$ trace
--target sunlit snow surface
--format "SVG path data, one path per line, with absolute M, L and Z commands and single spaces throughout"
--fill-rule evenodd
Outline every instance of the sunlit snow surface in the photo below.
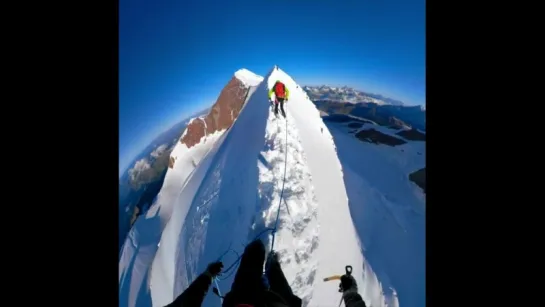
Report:
M 302 298 L 304 306 L 339 306 L 338 282 L 323 282 L 324 277 L 343 273 L 345 265 L 352 265 L 359 290 L 368 306 L 421 306 L 425 305 L 424 233 L 425 199 L 420 189 L 407 179 L 409 173 L 425 166 L 425 155 L 415 153 L 425 152 L 424 143 L 412 142 L 396 147 L 363 143 L 347 133 L 347 129 L 339 124 L 324 124 L 315 106 L 289 76 L 280 70 L 274 70 L 263 79 L 252 77 L 253 73 L 241 69 L 235 75 L 256 87 L 233 126 L 229 129 L 196 146 L 205 146 L 197 156 L 202 159 L 195 169 L 187 168 L 191 154 L 180 149 L 179 154 L 188 164 L 177 171 L 179 157 L 174 169 L 169 170 L 157 202 L 144 219 L 138 219 L 125 245 L 120 263 L 120 306 L 163 306 L 171 302 L 213 261 L 230 248 L 242 253 L 245 244 L 264 229 L 274 225 L 277 209 L 280 204 L 280 220 L 274 247 L 279 253 L 284 272 L 296 295 Z M 277 119 L 270 111 L 267 95 L 268 90 L 277 79 L 283 81 L 290 90 L 290 100 L 286 105 L 287 121 L 281 116 Z M 202 306 L 220 306 L 220 299 L 210 292 Z M 234 274 L 219 284 L 223 294 L 229 291 Z M 227 253 L 222 260 L 229 267 L 238 256 L 234 253 Z M 285 165 L 286 171 L 283 200 L 279 203 Z M 263 235 L 266 246 L 270 247 L 270 236 Z

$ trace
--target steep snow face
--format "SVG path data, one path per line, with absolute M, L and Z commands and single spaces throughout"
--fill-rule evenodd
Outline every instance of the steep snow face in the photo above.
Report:
M 120 306 L 151 306 L 151 299 L 149 289 L 149 272 L 156 253 L 163 230 L 168 225 L 175 207 L 177 217 L 183 221 L 190 207 L 189 202 L 195 196 L 196 190 L 192 188 L 205 175 L 215 153 L 224 139 L 225 129 L 218 129 L 204 136 L 196 143 L 189 146 L 180 141 L 173 150 L 170 157 L 170 166 L 165 177 L 163 185 L 154 203 L 145 216 L 141 216 L 135 223 L 129 233 L 121 252 L 119 267 L 120 296 L 119 301 Z M 256 86 L 263 78 L 252 73 L 247 70 L 243 69 L 235 72 L 235 77 L 241 81 L 248 89 L 248 94 L 242 104 L 251 98 Z M 189 130 L 189 126 L 195 121 L 203 122 L 206 129 L 206 122 L 200 117 L 192 119 L 188 124 L 188 128 L 179 140 L 183 140 Z M 184 189 L 189 179 L 195 177 L 189 188 Z M 229 114 L 232 120 L 235 115 Z
M 265 83 L 261 83 L 243 108 L 238 118 L 225 135 L 224 140 L 211 160 L 209 166 L 199 168 L 198 176 L 193 176 L 182 191 L 179 203 L 175 208 L 172 219 L 165 229 L 157 255 L 151 270 L 151 294 L 154 306 L 163 306 L 169 303 L 189 285 L 206 267 L 209 262 L 214 261 L 223 253 L 231 247 L 238 250 L 246 243 L 253 232 L 251 227 L 254 221 L 261 219 L 261 215 L 256 215 L 259 206 L 258 197 L 259 176 L 257 164 L 259 155 L 263 147 L 266 124 L 269 111 L 266 95 L 267 89 Z M 203 306 L 218 306 L 219 298 L 208 295 Z M 221 284 L 221 289 L 229 289 L 232 277 Z M 182 208 L 189 208 L 187 215 L 179 214 Z M 223 260 L 227 263 L 234 261 L 234 255 Z
M 161 217 L 162 225 L 163 229 L 171 215 L 173 207 L 172 205 L 177 197 L 181 187 L 185 185 L 186 181 L 202 160 L 226 130 L 220 130 L 203 138 L 200 143 L 193 147 L 189 148 L 184 144 L 179 143 L 170 155 L 174 164 L 173 168 L 166 175 L 164 183 L 158 196 L 157 203 L 163 205 L 159 214 Z
M 276 80 L 282 81 L 290 90 L 290 99 L 286 105 L 287 113 L 291 115 L 301 138 L 301 144 L 305 152 L 318 204 L 317 214 L 320 233 L 318 246 L 316 251 L 318 264 L 316 272 L 317 277 L 313 282 L 313 294 L 308 306 L 334 306 L 339 304 L 339 293 L 335 293 L 337 288 L 337 283 L 327 283 L 322 281 L 325 277 L 343 273 L 345 265 L 353 265 L 353 275 L 359 285 L 360 291 L 367 305 L 378 306 L 384 306 L 385 302 L 381 287 L 369 265 L 365 265 L 366 269 L 364 273 L 364 260 L 359 240 L 350 213 L 341 164 L 337 156 L 336 149 L 332 136 L 320 117 L 320 112 L 310 100 L 304 91 L 296 84 L 294 80 L 281 70 L 274 71 L 268 80 L 270 88 Z
M 171 157 L 174 161 L 174 166 L 167 171 L 162 188 L 157 197 L 155 202 L 145 215 L 138 218 L 129 233 L 122 250 L 119 264 L 120 306 L 150 306 L 150 300 L 147 280 L 149 268 L 154 257 L 163 230 L 170 218 L 174 206 L 178 201 L 180 189 L 191 175 L 197 165 L 202 165 L 201 161 L 221 137 L 224 131 L 220 131 L 206 137 L 198 144 L 188 149 L 185 144 L 178 143 L 171 153 Z
M 322 282 L 325 277 L 343 273 L 345 265 L 351 265 L 362 295 L 368 305 L 376 307 L 386 305 L 381 285 L 368 262 L 364 259 L 358 237 L 350 213 L 342 169 L 332 137 L 322 120 L 319 112 L 303 91 L 289 76 L 279 69 L 274 70 L 259 84 L 232 127 L 224 134 L 222 143 L 197 168 L 182 190 L 169 222 L 164 231 L 151 270 L 150 289 L 153 306 L 163 306 L 171 302 L 213 261 L 231 249 L 222 259 L 228 268 L 247 244 L 265 229 L 274 227 L 277 211 L 280 205 L 280 216 L 273 248 L 280 254 L 283 270 L 295 293 L 303 299 L 305 306 L 335 306 L 339 304 L 338 282 Z M 270 112 L 266 94 L 276 80 L 284 82 L 290 90 L 290 100 L 286 105 L 287 119 L 277 118 Z M 219 284 L 222 294 L 229 291 L 234 275 L 227 274 Z M 216 306 L 220 303 L 218 297 L 208 294 L 202 306 Z M 270 249 L 272 237 L 270 233 L 261 237 Z M 390 306 L 397 304 L 394 297 Z
M 349 198 L 351 214 L 363 245 L 364 255 L 381 282 L 386 293 L 398 297 L 400 306 L 425 306 L 425 194 L 417 185 L 409 180 L 409 174 L 425 167 L 426 152 L 424 141 L 410 141 L 398 146 L 378 145 L 361 141 L 348 132 L 352 130 L 346 123 L 327 122 L 336 144 L 339 158 L 343 167 L 345 184 Z M 367 122 L 357 131 L 371 129 L 396 137 L 399 131 Z M 395 292 L 389 289 L 395 287 Z

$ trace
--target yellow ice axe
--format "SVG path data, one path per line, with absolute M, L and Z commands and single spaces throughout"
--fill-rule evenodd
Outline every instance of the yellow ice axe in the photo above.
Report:
M 335 275 L 328 277 L 324 278 L 323 282 L 324 281 L 325 282 L 333 280 L 339 280 L 341 279 L 341 275 Z
M 326 277 L 323 281 L 325 282 L 333 280 L 340 280 L 342 276 L 343 275 L 332 275 L 334 276 Z M 345 268 L 346 275 L 351 275 L 352 271 L 352 266 L 348 265 Z

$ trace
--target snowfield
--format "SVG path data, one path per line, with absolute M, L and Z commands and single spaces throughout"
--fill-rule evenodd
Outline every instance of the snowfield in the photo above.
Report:
M 345 185 L 348 193 L 351 215 L 362 243 L 366 261 L 371 264 L 389 300 L 394 296 L 398 296 L 399 303 L 389 303 L 388 306 L 425 306 L 425 195 L 419 187 L 408 179 L 409 174 L 424 167 L 426 157 L 425 142 L 409 141 L 405 144 L 393 147 L 385 145 L 378 145 L 360 141 L 347 132 L 354 129 L 348 128 L 345 124 L 328 122 L 327 124 L 337 146 L 338 155 L 343 167 Z M 393 136 L 399 131 L 376 125 L 365 124 L 360 130 L 371 128 Z
M 171 302 L 212 262 L 221 258 L 226 268 L 233 264 L 246 245 L 259 234 L 269 250 L 273 239 L 265 229 L 274 227 L 279 206 L 280 212 L 274 248 L 279 254 L 284 272 L 294 291 L 303 301 L 303 306 L 338 306 L 341 296 L 338 290 L 338 281 L 323 282 L 323 278 L 344 273 L 345 265 L 351 265 L 362 296 L 368 306 L 406 306 L 415 307 L 424 305 L 424 234 L 425 198 L 415 185 L 407 180 L 408 172 L 424 165 L 425 156 L 415 154 L 425 149 L 423 145 L 410 142 L 402 146 L 387 148 L 361 142 L 348 133 L 342 125 L 324 124 L 318 110 L 292 78 L 276 67 L 264 78 L 244 69 L 234 73 L 237 78 L 253 86 L 247 101 L 231 128 L 208 136 L 190 149 L 179 143 L 171 154 L 176 161 L 173 169 L 169 169 L 162 189 L 147 215 L 138 219 L 125 242 L 120 261 L 120 306 L 164 306 Z M 267 93 L 277 79 L 283 81 L 290 90 L 290 99 L 285 106 L 287 118 L 275 117 L 267 100 Z M 223 295 L 229 290 L 235 274 L 227 275 L 218 284 Z M 202 306 L 221 306 L 220 299 L 210 290 Z M 407 149 L 401 156 L 400 147 Z

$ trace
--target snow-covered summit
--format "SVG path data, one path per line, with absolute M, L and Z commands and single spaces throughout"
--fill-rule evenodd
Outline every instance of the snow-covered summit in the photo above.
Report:
M 248 86 L 255 86 L 259 85 L 259 83 L 263 81 L 263 77 L 260 76 L 246 69 L 243 68 L 235 72 L 235 77 Z

